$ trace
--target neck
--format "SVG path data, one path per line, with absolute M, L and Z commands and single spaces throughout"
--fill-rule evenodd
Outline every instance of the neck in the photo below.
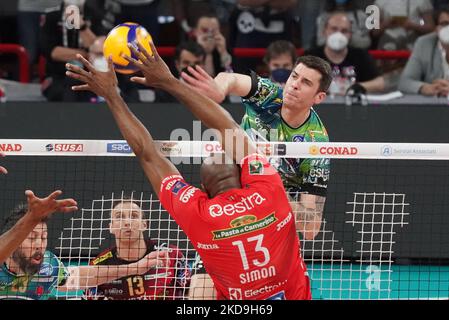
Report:
M 343 61 L 347 55 L 348 51 L 348 48 L 346 48 L 340 51 L 336 51 L 331 49 L 327 46 L 325 46 L 324 51 L 325 54 L 329 61 L 335 64 L 339 64 L 343 62 Z
M 123 241 L 119 241 L 117 245 L 117 256 L 121 259 L 129 261 L 136 261 L 142 258 L 145 254 L 147 250 L 147 247 L 144 239 L 142 237 L 137 241 L 131 242 L 133 243 Z
M 293 109 L 285 105 L 283 105 L 281 109 L 281 114 L 282 118 L 289 126 L 293 128 L 297 128 L 299 127 L 306 121 L 310 114 L 310 108 L 301 108 L 299 111 L 297 108 Z

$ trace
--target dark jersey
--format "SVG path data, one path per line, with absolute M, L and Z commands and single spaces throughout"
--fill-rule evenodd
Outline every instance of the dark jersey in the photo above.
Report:
M 190 282 L 191 273 L 184 256 L 175 246 L 168 246 L 164 245 L 159 246 L 169 250 L 169 268 L 152 268 L 142 275 L 133 275 L 114 280 L 108 283 L 97 286 L 86 291 L 86 295 L 87 299 L 103 299 L 126 300 L 147 300 L 164 299 L 168 300 L 183 299 Z M 123 260 L 117 256 L 117 248 L 115 247 L 106 250 L 100 254 L 95 259 L 91 261 L 90 265 L 124 265 L 134 262 Z M 145 255 L 158 249 L 156 242 L 148 239 L 147 244 L 147 250 Z

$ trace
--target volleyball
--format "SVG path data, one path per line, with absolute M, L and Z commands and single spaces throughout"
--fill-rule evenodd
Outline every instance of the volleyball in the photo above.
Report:
M 103 49 L 103 53 L 106 59 L 110 56 L 112 56 L 112 60 L 116 71 L 123 74 L 131 74 L 137 71 L 137 68 L 135 67 L 122 57 L 122 55 L 130 56 L 137 60 L 139 59 L 137 58 L 128 47 L 129 43 L 135 44 L 137 49 L 137 43 L 139 43 L 151 54 L 150 42 L 152 38 L 151 36 L 145 28 L 136 23 L 131 22 L 127 22 L 116 26 L 108 34 L 104 43 Z

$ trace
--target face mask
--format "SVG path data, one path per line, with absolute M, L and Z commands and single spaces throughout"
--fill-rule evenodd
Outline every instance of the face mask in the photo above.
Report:
M 440 41 L 444 44 L 449 44 L 449 26 L 446 26 L 441 29 L 440 30 L 438 34 L 439 38 Z
M 346 48 L 348 44 L 349 40 L 344 34 L 340 32 L 337 32 L 332 34 L 327 38 L 326 43 L 329 48 L 335 51 L 340 51 Z
M 281 83 L 286 83 L 291 73 L 291 70 L 287 69 L 279 68 L 281 69 L 276 69 L 272 70 L 271 74 L 271 78 L 274 82 Z
M 96 57 L 95 59 L 94 57 L 93 63 L 92 63 L 95 69 L 99 71 L 105 72 L 108 71 L 108 64 L 107 60 L 103 57 Z

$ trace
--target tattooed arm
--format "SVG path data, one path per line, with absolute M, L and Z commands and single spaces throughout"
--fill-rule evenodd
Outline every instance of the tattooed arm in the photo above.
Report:
M 296 227 L 297 231 L 301 232 L 306 240 L 313 240 L 320 231 L 324 207 L 325 201 L 326 198 L 321 196 L 306 194 L 301 194 L 299 201 L 295 201 L 289 197 L 292 208 L 295 215 Z

